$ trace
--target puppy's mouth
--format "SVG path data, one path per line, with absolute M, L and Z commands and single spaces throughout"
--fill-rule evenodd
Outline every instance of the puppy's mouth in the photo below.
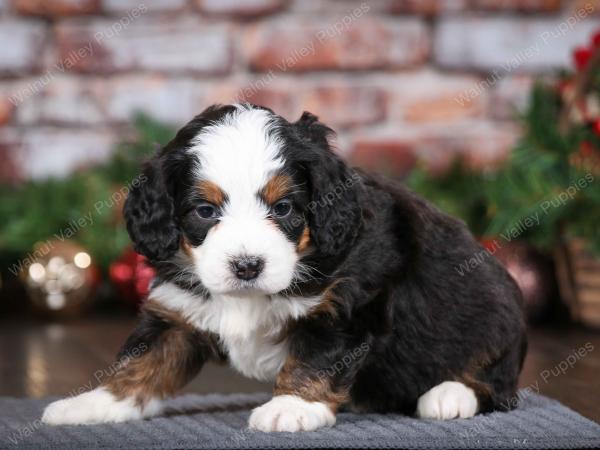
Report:
M 221 293 L 228 295 L 241 296 L 264 295 L 274 294 L 275 292 L 267 288 L 258 280 L 252 280 L 248 281 L 244 280 L 239 280 L 230 280 L 226 289 Z
M 261 287 L 260 282 L 256 280 L 248 281 L 235 280 L 232 284 L 232 292 L 241 292 L 243 293 L 264 291 Z

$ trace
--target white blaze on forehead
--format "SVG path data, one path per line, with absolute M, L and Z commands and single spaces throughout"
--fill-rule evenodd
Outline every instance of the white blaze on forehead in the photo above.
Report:
M 282 143 L 275 132 L 272 114 L 264 110 L 238 105 L 236 110 L 215 124 L 204 128 L 195 139 L 190 151 L 196 153 L 200 161 L 196 174 L 199 179 L 213 181 L 228 195 L 228 213 L 234 213 L 246 210 L 251 206 L 257 206 L 257 202 L 249 202 L 277 171 L 283 167 L 283 160 L 280 154 Z
M 281 153 L 283 142 L 278 135 L 273 115 L 267 111 L 238 104 L 234 111 L 212 125 L 206 127 L 196 136 L 190 149 L 200 160 L 194 174 L 198 181 L 209 181 L 217 185 L 228 198 L 220 214 L 218 227 L 212 227 L 201 245 L 191 249 L 197 272 L 204 286 L 213 294 L 228 294 L 244 288 L 232 268 L 232 260 L 243 255 L 257 256 L 264 260 L 263 270 L 253 283 L 253 289 L 264 294 L 274 294 L 288 287 L 292 281 L 298 257 L 295 246 L 279 228 L 266 218 L 270 211 L 257 195 L 273 176 L 282 169 L 284 163 Z

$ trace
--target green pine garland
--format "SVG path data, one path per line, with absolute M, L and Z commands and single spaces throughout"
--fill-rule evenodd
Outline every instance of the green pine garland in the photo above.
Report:
M 137 115 L 134 120 L 136 133 L 134 141 L 121 143 L 107 162 L 62 179 L 31 180 L 17 186 L 0 185 L 0 216 L 6 218 L 0 225 L 0 265 L 15 268 L 17 263 L 30 254 L 35 244 L 54 239 L 72 239 L 84 246 L 91 254 L 95 262 L 101 269 L 106 270 L 109 264 L 116 259 L 130 242 L 125 229 L 118 219 L 121 211 L 115 210 L 126 193 L 128 184 L 138 175 L 141 162 L 154 152 L 157 145 L 162 145 L 172 138 L 173 130 L 143 115 Z
M 433 176 L 424 169 L 418 169 L 409 177 L 408 184 L 448 212 L 464 219 L 475 233 L 481 236 L 501 236 L 509 240 L 516 237 L 548 250 L 552 249 L 563 236 L 576 236 L 585 240 L 593 251 L 600 254 L 600 178 L 600 135 L 596 128 L 598 124 L 584 121 L 561 130 L 566 107 L 559 91 L 554 85 L 538 82 L 531 91 L 528 109 L 521 118 L 524 128 L 524 134 L 502 167 L 494 172 L 474 172 L 457 163 L 453 170 L 441 176 Z M 587 94 L 600 98 L 600 70 L 593 66 Z M 584 164 L 575 164 L 572 158 L 581 156 L 584 146 L 588 152 Z

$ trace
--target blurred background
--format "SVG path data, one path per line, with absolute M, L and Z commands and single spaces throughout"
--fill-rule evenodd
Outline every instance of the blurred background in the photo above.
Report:
M 23 396 L 64 395 L 80 387 L 98 384 L 131 328 L 153 273 L 130 248 L 121 215 L 121 207 L 141 162 L 171 138 L 177 129 L 210 104 L 247 101 L 267 106 L 291 121 L 308 109 L 337 131 L 336 149 L 353 164 L 400 179 L 445 210 L 465 220 L 486 249 L 455 269 L 465 276 L 474 276 L 483 258 L 499 258 L 521 286 L 530 323 L 532 344 L 521 386 L 542 385 L 542 390 L 598 421 L 600 390 L 589 386 L 599 368 L 600 279 L 600 0 L 555 0 L 247 0 L 0 0 L 0 395 Z M 261 390 L 269 386 L 244 379 L 211 365 L 188 389 L 197 392 Z M 583 355 L 554 377 L 541 376 L 575 354 Z

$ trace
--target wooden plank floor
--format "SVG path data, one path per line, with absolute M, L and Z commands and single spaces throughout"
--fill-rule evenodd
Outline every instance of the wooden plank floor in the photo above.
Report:
M 54 324 L 39 323 L 22 319 L 0 320 L 0 396 L 31 397 L 61 396 L 94 386 L 105 376 L 109 376 L 115 354 L 134 325 L 135 319 L 129 316 L 92 318 L 70 323 Z M 591 419 L 600 422 L 600 333 L 574 328 L 559 329 L 535 329 L 530 331 L 530 347 L 520 382 L 521 386 L 554 398 Z M 250 392 L 270 390 L 271 385 L 246 379 L 227 367 L 208 365 L 198 377 L 186 388 L 186 392 L 206 393 L 215 392 Z

